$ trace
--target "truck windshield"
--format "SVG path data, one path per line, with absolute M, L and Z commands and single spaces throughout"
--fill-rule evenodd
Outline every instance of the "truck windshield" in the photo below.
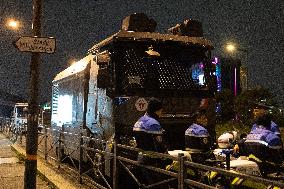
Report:
M 174 46 L 165 45 L 157 47 L 153 49 L 158 52 L 160 56 L 158 57 L 150 57 L 144 52 L 147 50 L 147 46 L 129 47 L 119 47 L 119 56 L 116 56 L 116 61 L 120 61 L 115 65 L 119 65 L 117 77 L 118 84 L 124 89 L 140 89 L 151 90 L 159 92 L 164 91 L 198 91 L 206 88 L 206 81 L 204 76 L 204 72 L 206 65 L 206 58 L 204 50 L 195 48 L 186 48 L 183 46 Z

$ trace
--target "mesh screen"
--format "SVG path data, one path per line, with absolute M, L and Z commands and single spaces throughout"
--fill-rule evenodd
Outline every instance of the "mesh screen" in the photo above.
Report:
M 194 68 L 196 68 L 196 64 L 188 60 L 180 59 L 175 56 L 162 56 L 158 58 L 152 58 L 145 56 L 144 50 L 142 51 L 131 49 L 127 49 L 121 54 L 120 59 L 119 65 L 120 71 L 119 76 L 124 87 L 125 88 L 136 88 L 155 89 L 184 90 L 194 90 L 202 87 L 198 81 L 192 77 L 192 73 Z

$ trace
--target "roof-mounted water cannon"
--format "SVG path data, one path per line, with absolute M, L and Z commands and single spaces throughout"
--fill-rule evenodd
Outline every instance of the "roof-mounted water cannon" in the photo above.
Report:
M 151 19 L 149 19 L 147 15 L 143 13 L 135 13 L 133 14 L 132 14 L 123 19 L 122 24 L 122 30 L 128 31 L 141 32 L 154 32 L 156 28 L 157 24 L 155 20 Z
M 168 29 L 169 32 L 175 35 L 185 36 L 194 37 L 203 37 L 203 32 L 202 23 L 196 20 L 188 19 L 190 20 L 186 20 L 182 23 L 178 24 L 175 26 Z

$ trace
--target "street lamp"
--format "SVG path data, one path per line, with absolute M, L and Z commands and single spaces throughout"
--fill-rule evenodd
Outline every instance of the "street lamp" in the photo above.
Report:
M 227 43 L 225 47 L 228 52 L 232 53 L 239 52 L 237 51 L 241 52 L 248 53 L 247 49 L 240 48 L 240 47 L 233 43 Z
M 234 54 L 238 52 L 242 52 L 245 53 L 245 60 L 246 58 L 245 62 L 247 62 L 248 53 L 247 49 L 244 49 L 237 46 L 236 44 L 232 43 L 227 43 L 225 47 L 226 51 L 232 54 L 234 53 Z M 247 90 L 248 86 L 247 78 L 248 76 L 247 66 L 243 65 L 241 65 L 240 69 L 241 85 L 243 89 Z M 236 69 L 235 71 L 235 78 L 236 76 Z M 235 96 L 236 94 L 236 89 L 235 91 Z M 236 78 L 235 81 L 236 82 Z M 236 85 L 236 83 L 234 84 Z
M 20 27 L 20 21 L 12 18 L 8 19 L 7 19 L 5 23 L 6 27 L 12 30 L 18 30 Z
M 235 45 L 231 44 L 227 44 L 226 49 L 227 51 L 232 53 L 232 51 L 233 53 L 236 49 Z

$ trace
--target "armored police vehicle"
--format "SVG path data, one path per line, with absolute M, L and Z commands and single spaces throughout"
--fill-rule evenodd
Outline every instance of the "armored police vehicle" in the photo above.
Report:
M 202 99 L 209 99 L 209 103 L 215 92 L 216 84 L 214 63 L 212 65 L 211 54 L 212 46 L 211 42 L 204 38 L 201 23 L 194 20 L 187 20 L 169 29 L 167 34 L 155 32 L 156 22 L 143 14 L 134 14 L 126 17 L 123 21 L 121 30 L 92 47 L 84 58 L 57 74 L 53 81 L 52 108 L 52 127 L 57 129 L 64 127 L 65 132 L 79 133 L 80 128 L 85 129 L 88 136 L 106 140 L 112 137 L 114 132 L 119 143 L 131 136 L 132 127 L 139 117 L 143 115 L 147 107 L 147 102 L 150 97 L 157 97 L 163 101 L 163 115 L 160 122 L 166 131 L 166 136 L 170 149 L 182 149 L 184 145 L 184 132 L 190 123 L 190 117 L 198 107 Z M 211 112 L 215 112 L 213 107 Z

